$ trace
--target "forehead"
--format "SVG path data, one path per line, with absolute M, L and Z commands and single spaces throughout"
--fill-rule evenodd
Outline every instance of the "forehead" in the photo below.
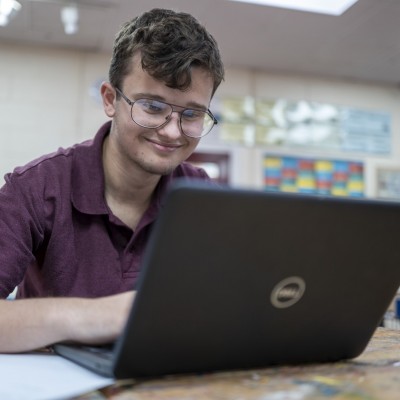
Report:
M 129 95 L 133 97 L 137 94 L 146 94 L 159 97 L 172 103 L 185 105 L 188 103 L 198 104 L 204 106 L 208 106 L 211 100 L 213 89 L 213 80 L 211 74 L 206 69 L 199 67 L 192 67 L 191 74 L 191 83 L 190 87 L 184 90 L 168 87 L 164 82 L 153 77 L 146 71 L 142 67 L 140 54 L 137 54 L 132 58 L 130 71 L 125 77 L 123 81 L 123 90 Z

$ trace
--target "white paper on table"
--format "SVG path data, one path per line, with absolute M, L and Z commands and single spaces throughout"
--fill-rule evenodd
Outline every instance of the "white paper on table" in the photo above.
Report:
M 52 353 L 41 352 L 39 353 L 11 354 L 0 354 L 0 399 L 15 400 L 60 400 L 69 399 L 112 384 L 115 382 L 113 379 L 100 376 L 72 362 Z

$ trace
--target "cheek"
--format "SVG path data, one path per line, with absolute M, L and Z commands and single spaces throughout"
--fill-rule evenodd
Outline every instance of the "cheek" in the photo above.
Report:
M 114 118 L 113 122 L 115 125 L 115 140 L 117 141 L 120 151 L 125 154 L 128 153 L 132 153 L 133 150 L 137 150 L 139 146 L 138 143 L 138 139 L 137 135 L 135 131 L 135 127 L 133 122 L 131 123 L 123 118 Z
M 189 144 L 188 142 L 187 151 L 189 157 L 193 152 L 194 152 L 196 148 L 199 143 L 199 140 L 195 139 L 189 139 Z
M 122 140 L 126 142 L 131 142 L 136 140 L 139 135 L 140 129 L 131 118 L 129 113 L 117 113 L 114 120 L 118 128 L 119 135 Z

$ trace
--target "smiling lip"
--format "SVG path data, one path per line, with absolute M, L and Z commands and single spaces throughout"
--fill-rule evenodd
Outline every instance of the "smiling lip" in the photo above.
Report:
M 181 145 L 180 144 L 164 143 L 148 139 L 148 142 L 154 146 L 157 150 L 165 152 L 172 152 L 181 147 Z

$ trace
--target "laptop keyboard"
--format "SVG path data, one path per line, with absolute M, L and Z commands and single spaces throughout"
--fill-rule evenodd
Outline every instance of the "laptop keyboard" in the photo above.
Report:
M 111 360 L 113 356 L 113 346 L 114 345 L 110 344 L 109 345 L 99 346 L 86 346 L 84 345 L 80 346 L 81 349 L 88 352 L 96 354 L 101 357 L 105 359 L 109 359 Z

